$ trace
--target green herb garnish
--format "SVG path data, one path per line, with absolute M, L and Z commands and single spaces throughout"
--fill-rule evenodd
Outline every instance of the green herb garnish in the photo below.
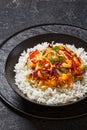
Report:
M 40 67 L 42 67 L 42 65 L 40 64 L 37 65 Z
M 50 59 L 49 59 L 52 65 L 57 61 L 59 60 L 56 58 L 52 58 Z
M 73 75 L 74 81 L 78 80 L 77 79 L 75 75 Z
M 87 65 L 84 65 L 85 70 L 87 70 Z
M 51 49 L 57 52 L 59 50 L 59 46 L 55 46 Z
M 63 62 L 65 60 L 61 57 L 59 58 L 53 58 L 49 59 L 52 65 L 56 62 Z
M 32 86 L 36 84 L 34 82 L 30 82 L 30 86 Z
M 58 62 L 63 62 L 64 60 L 61 56 L 58 60 Z
M 46 53 L 46 52 L 45 50 L 42 54 L 43 57 Z
M 47 73 L 44 71 L 42 71 L 42 74 L 45 75 Z
M 80 78 L 80 82 L 81 81 L 84 79 L 82 75 Z
M 68 70 L 64 68 L 61 68 L 60 71 L 64 73 L 68 73 Z

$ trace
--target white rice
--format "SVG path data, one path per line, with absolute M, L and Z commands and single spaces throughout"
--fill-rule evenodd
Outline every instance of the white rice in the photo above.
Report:
M 45 47 L 43 46 L 47 46 L 48 44 L 49 43 L 45 42 L 41 44 L 39 44 L 37 45 L 32 48 L 28 48 L 27 51 L 23 51 L 23 52 L 19 58 L 18 62 L 15 66 L 15 70 L 14 68 L 15 74 L 15 82 L 17 86 L 23 93 L 24 95 L 25 93 L 30 100 L 49 105 L 63 104 L 65 103 L 72 102 L 76 101 L 81 98 L 87 94 L 87 70 L 85 74 L 84 73 L 84 78 L 82 82 L 80 81 L 75 82 L 72 86 L 67 89 L 63 88 L 61 89 L 55 88 L 54 90 L 50 88 L 46 89 L 48 90 L 42 91 L 41 89 L 37 88 L 32 88 L 29 83 L 26 79 L 26 75 L 31 73 L 31 70 L 27 69 L 26 62 L 28 55 L 29 57 L 29 52 L 33 51 L 37 49 L 41 50 Z M 77 53 L 77 55 L 81 57 L 85 65 L 86 63 L 87 65 L 87 52 L 84 51 L 84 48 L 76 48 L 74 45 L 66 44 L 67 48 L 68 47 L 72 50 Z M 56 43 L 56 45 L 61 45 L 58 43 Z

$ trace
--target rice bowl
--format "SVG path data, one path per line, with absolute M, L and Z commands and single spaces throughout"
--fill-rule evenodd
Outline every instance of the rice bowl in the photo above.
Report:
M 75 83 L 71 84 L 69 88 L 62 88 L 58 87 L 53 89 L 50 87 L 49 87 L 45 90 L 44 91 L 41 89 L 37 87 L 32 87 L 26 78 L 26 75 L 29 75 L 32 71 L 32 70 L 28 68 L 26 63 L 27 61 L 28 56 L 29 58 L 29 53 L 36 50 L 36 49 L 43 50 L 44 48 L 45 47 L 49 45 L 49 43 L 45 42 L 40 44 L 39 44 L 33 47 L 34 48 L 29 48 L 25 51 L 22 52 L 20 57 L 19 58 L 18 62 L 15 66 L 14 68 L 15 74 L 15 83 L 19 89 L 20 89 L 22 93 L 26 95 L 29 99 L 38 103 L 42 103 L 48 105 L 52 105 L 65 104 L 70 102 L 74 102 L 86 95 L 87 91 L 87 71 L 85 72 L 83 76 L 83 80 L 81 81 L 76 81 Z M 74 45 L 66 44 L 67 48 L 68 47 L 75 52 L 76 52 L 77 55 L 80 56 L 84 63 L 85 64 L 87 65 L 87 52 L 84 51 L 84 48 L 76 48 Z M 59 43 L 55 43 L 55 46 L 62 45 L 64 44 Z

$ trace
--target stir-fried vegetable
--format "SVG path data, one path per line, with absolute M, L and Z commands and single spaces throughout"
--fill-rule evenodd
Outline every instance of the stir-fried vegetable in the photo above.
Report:
M 50 59 L 49 59 L 52 65 L 59 60 L 56 58 L 52 58 Z
M 45 50 L 42 54 L 43 57 L 46 53 L 46 52 Z
M 86 71 L 87 69 L 87 65 L 84 65 L 85 69 Z
M 36 48 L 36 50 L 30 53 L 30 59 L 35 65 L 37 62 L 36 58 L 35 58 L 38 53 L 39 55 L 39 52 Z
M 30 59 L 32 59 L 36 56 L 35 55 L 39 54 L 39 52 L 36 48 L 36 50 L 30 53 Z
M 59 50 L 59 46 L 55 46 L 51 49 L 57 52 Z
M 58 57 L 58 62 L 63 62 L 64 60 L 64 58 L 60 57 L 59 59 Z
M 63 73 L 68 73 L 68 70 L 66 68 L 62 68 L 59 70 Z
M 42 89 L 43 88 L 47 89 L 49 87 L 54 88 L 59 86 L 60 87 L 68 88 L 72 84 L 76 81 L 78 80 L 82 80 L 84 74 L 87 69 L 87 65 L 84 65 L 83 62 L 80 57 L 77 56 L 76 53 L 71 50 L 67 47 L 63 45 L 56 46 L 52 44 L 53 45 L 49 44 L 48 47 L 46 47 L 42 50 L 41 51 L 37 50 L 37 49 L 29 54 L 29 57 L 27 61 L 27 67 L 28 65 L 29 69 L 32 69 L 32 73 L 31 74 L 27 76 L 28 80 L 31 84 L 31 81 L 35 82 L 39 85 L 37 86 Z M 46 87 L 41 87 L 44 86 Z

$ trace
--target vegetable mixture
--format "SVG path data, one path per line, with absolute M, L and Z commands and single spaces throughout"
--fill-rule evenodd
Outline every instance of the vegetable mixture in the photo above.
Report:
M 87 65 L 84 65 L 84 64 L 81 58 L 77 56 L 77 54 L 71 50 L 66 46 L 64 45 L 60 45 L 56 46 L 52 44 L 47 45 L 44 49 L 40 50 L 36 49 L 36 50 L 29 53 L 29 57 L 27 59 L 27 63 L 26 63 L 28 68 L 32 70 L 32 72 L 28 75 L 26 76 L 28 81 L 32 87 L 37 87 L 43 90 L 45 90 L 49 87 L 53 89 L 57 87 L 68 88 L 75 82 L 78 80 L 82 81 L 83 80 L 83 76 L 85 72 L 87 69 Z

